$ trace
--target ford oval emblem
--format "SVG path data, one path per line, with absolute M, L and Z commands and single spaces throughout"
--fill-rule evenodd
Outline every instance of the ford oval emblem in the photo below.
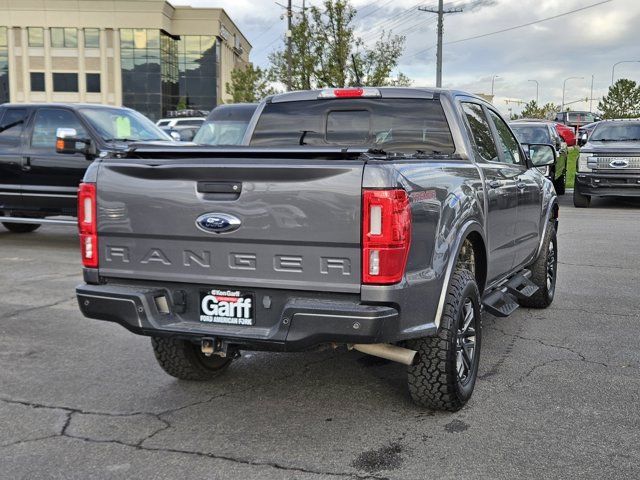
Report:
M 614 168 L 624 168 L 628 167 L 629 164 L 628 160 L 624 159 L 617 159 L 610 162 L 610 166 Z
M 228 233 L 237 230 L 241 224 L 241 220 L 233 215 L 222 213 L 206 213 L 199 216 L 196 220 L 196 226 L 201 230 L 208 233 L 213 233 L 217 234 L 222 233 Z

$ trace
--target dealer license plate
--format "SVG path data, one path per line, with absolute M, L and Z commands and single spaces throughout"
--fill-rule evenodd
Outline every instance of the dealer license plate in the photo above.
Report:
M 204 323 L 209 323 L 252 326 L 255 322 L 254 315 L 254 294 L 238 290 L 217 288 L 207 289 L 200 292 L 200 313 L 199 320 Z

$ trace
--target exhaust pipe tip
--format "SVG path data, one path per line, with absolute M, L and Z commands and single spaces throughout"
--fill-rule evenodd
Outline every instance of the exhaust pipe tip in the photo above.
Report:
M 352 344 L 350 348 L 366 354 L 383 358 L 410 366 L 416 362 L 418 352 L 414 350 L 409 349 L 390 344 Z

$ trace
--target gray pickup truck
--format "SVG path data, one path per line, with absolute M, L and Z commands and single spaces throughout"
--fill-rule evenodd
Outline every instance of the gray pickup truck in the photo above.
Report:
M 181 379 L 204 380 L 218 376 L 242 350 L 293 351 L 332 348 L 355 350 L 408 364 L 409 393 L 417 404 L 433 409 L 458 410 L 470 399 L 476 380 L 482 338 L 481 311 L 507 317 L 519 306 L 545 308 L 553 301 L 556 278 L 558 205 L 552 183 L 533 167 L 555 162 L 555 147 L 541 143 L 523 148 L 492 105 L 463 92 L 412 88 L 349 88 L 287 93 L 268 98 L 260 104 L 245 134 L 245 146 L 226 148 L 132 145 L 126 156 L 98 158 L 90 167 L 79 190 L 79 222 L 85 283 L 77 288 L 78 305 L 85 316 L 118 323 L 137 334 L 149 336 L 158 362 L 167 373 Z
M 625 120 L 608 120 L 600 121 L 594 128 L 590 136 L 586 132 L 578 139 L 581 149 L 577 164 L 577 170 L 573 198 L 574 206 L 578 208 L 586 208 L 590 206 L 592 197 L 640 197 L 640 119 L 627 119 Z

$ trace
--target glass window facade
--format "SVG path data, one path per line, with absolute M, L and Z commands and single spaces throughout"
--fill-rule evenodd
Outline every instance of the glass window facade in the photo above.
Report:
M 168 111 L 187 108 L 191 109 L 210 110 L 216 106 L 219 63 L 216 50 L 217 46 L 214 36 L 191 36 L 175 37 L 158 30 L 140 29 L 120 29 L 123 94 L 123 104 L 143 113 L 153 120 L 166 116 Z
M 77 28 L 51 28 L 51 46 L 54 48 L 77 48 L 78 44 Z
M 84 42 L 85 48 L 100 48 L 100 30 L 96 28 L 85 28 L 84 31 Z
M 214 36 L 183 36 L 179 45 L 179 68 L 180 78 L 179 87 L 180 105 L 189 109 L 204 110 L 212 110 L 217 104 L 217 81 L 219 69 L 219 62 L 216 50 L 217 45 Z
M 5 27 L 0 27 L 0 104 L 9 102 L 9 83 L 8 60 L 8 50 L 7 46 L 8 42 L 8 29 Z
M 44 32 L 43 28 L 35 27 L 28 27 L 28 45 L 31 47 L 44 47 Z

